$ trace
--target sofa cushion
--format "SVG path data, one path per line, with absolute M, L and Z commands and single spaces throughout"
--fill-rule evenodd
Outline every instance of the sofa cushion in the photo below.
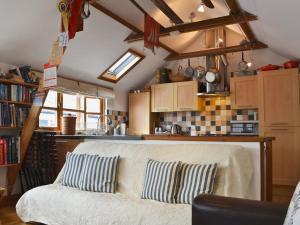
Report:
M 295 225 L 300 224 L 300 182 L 299 182 L 295 190 L 294 194 L 290 203 L 286 218 L 284 224 L 285 225 Z
M 68 152 L 66 158 L 66 160 L 64 172 L 62 182 L 63 185 L 71 187 L 78 188 L 80 187 L 81 179 L 81 175 L 83 167 L 84 160 L 85 158 L 85 154 L 75 154 Z
M 214 182 L 216 174 L 217 168 L 217 163 L 213 164 L 200 165 L 198 164 L 187 164 L 185 163 L 181 165 L 181 170 L 179 182 L 179 188 L 177 196 L 177 203 L 192 204 L 193 199 L 200 194 L 211 194 L 213 191 Z
M 81 190 L 97 192 L 115 193 L 116 185 L 117 181 L 116 180 L 117 167 L 119 156 L 111 157 L 102 157 L 95 155 L 85 155 L 85 159 L 83 169 L 81 176 L 82 181 L 80 185 Z
M 170 203 L 175 203 L 175 197 L 177 189 L 177 184 L 178 176 L 180 168 L 180 162 L 161 162 L 150 159 L 147 164 L 146 169 L 143 192 L 141 197 L 144 199 L 150 199 Z

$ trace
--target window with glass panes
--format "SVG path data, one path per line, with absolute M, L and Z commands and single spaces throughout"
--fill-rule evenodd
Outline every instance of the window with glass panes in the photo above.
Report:
M 82 95 L 62 93 L 55 92 L 57 91 L 50 90 L 46 99 L 42 110 L 39 119 L 39 127 L 44 128 L 56 130 L 60 130 L 60 124 L 61 116 L 65 116 L 70 115 L 77 117 L 76 124 L 76 130 L 97 129 L 100 121 L 103 121 L 104 105 L 104 99 L 98 98 L 87 97 Z

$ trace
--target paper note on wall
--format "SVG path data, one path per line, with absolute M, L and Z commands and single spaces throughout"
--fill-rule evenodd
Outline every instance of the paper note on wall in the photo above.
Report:
M 49 64 L 45 64 L 44 67 L 44 88 L 49 89 L 47 88 L 56 87 L 57 85 L 57 69 L 56 65 Z
M 56 65 L 60 65 L 62 61 L 63 53 L 63 47 L 61 46 L 60 45 L 59 41 L 55 41 L 52 46 L 51 55 L 49 60 L 49 64 Z

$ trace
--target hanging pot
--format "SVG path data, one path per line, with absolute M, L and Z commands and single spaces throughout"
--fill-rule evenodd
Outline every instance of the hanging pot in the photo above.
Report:
M 244 71 L 243 72 L 247 70 L 248 68 L 248 64 L 244 59 L 244 52 L 242 52 L 242 59 L 240 63 L 239 62 L 239 67 L 240 71 Z
M 185 70 L 184 72 L 184 76 L 188 78 L 192 78 L 194 74 L 194 70 L 191 66 L 190 63 L 190 59 L 188 59 L 188 65 Z
M 181 65 L 180 66 L 179 64 L 178 69 L 176 74 L 169 73 L 169 79 L 173 82 L 179 82 L 184 81 L 186 77 L 185 77 L 183 73 L 183 69 Z

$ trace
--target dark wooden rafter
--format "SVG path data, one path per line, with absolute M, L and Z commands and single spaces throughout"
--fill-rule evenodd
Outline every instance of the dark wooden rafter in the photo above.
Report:
M 131 30 L 136 33 L 141 34 L 143 35 L 143 31 L 138 28 L 127 21 L 111 11 L 103 6 L 97 2 L 95 1 L 97 0 L 92 0 L 90 3 L 93 7 L 105 14 L 113 19 Z M 160 42 L 159 45 L 159 46 L 168 51 L 172 54 L 176 54 L 178 53 L 166 45 Z
M 166 61 L 170 61 L 183 59 L 188 58 L 198 57 L 211 55 L 212 56 L 222 55 L 227 53 L 231 53 L 245 51 L 250 50 L 267 48 L 268 47 L 266 44 L 259 42 L 249 42 L 248 44 L 242 45 L 233 46 L 220 48 L 215 48 L 207 49 L 199 51 L 187 53 L 173 54 L 172 56 L 172 54 L 165 58 Z
M 160 37 L 166 36 L 170 35 L 170 32 L 177 31 L 184 33 L 202 30 L 205 30 L 234 24 L 248 21 L 252 21 L 257 20 L 257 16 L 247 12 L 243 12 L 245 13 L 240 13 L 233 15 L 226 16 L 200 21 L 182 24 L 177 25 L 170 27 L 162 29 L 161 29 L 160 33 Z M 143 34 L 134 34 L 129 36 L 124 40 L 131 42 L 143 40 Z
M 170 8 L 164 0 L 151 0 L 155 6 L 159 8 L 170 20 L 176 24 L 180 24 L 185 22 Z
M 256 37 L 254 33 L 250 27 L 249 23 L 246 21 L 238 23 L 249 41 L 255 41 L 256 39 Z M 226 2 L 230 10 L 230 13 L 233 15 L 239 14 L 244 12 L 240 7 L 240 6 L 236 0 L 226 0 Z

